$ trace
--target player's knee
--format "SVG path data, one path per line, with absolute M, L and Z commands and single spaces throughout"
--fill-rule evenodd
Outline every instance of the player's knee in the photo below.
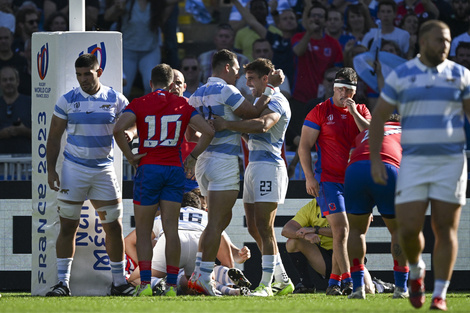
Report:
M 58 200 L 58 213 L 60 217 L 72 220 L 79 220 L 80 218 L 81 213 L 82 205 L 81 203 L 74 203 L 74 204 L 63 201 L 59 199 Z
M 111 223 L 118 220 L 120 218 L 122 218 L 123 214 L 123 207 L 122 203 L 123 202 L 112 205 L 104 206 L 97 209 L 96 210 L 99 216 L 102 223 Z
M 297 245 L 296 246 L 297 240 L 295 239 L 288 239 L 286 242 L 285 247 L 287 252 L 290 253 L 298 252 Z

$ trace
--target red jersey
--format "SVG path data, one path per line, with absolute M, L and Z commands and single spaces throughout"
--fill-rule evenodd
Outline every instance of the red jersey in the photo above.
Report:
M 323 81 L 324 72 L 335 65 L 343 62 L 343 57 L 341 45 L 337 40 L 326 34 L 321 40 L 310 39 L 306 52 L 300 57 L 296 56 L 294 57 L 296 71 L 294 75 L 294 82 L 291 83 L 293 91 L 293 98 L 299 101 L 306 103 L 310 100 L 317 98 L 318 85 Z M 302 38 L 305 34 L 305 32 L 296 34 L 291 38 L 292 47 L 294 47 Z
M 383 162 L 393 165 L 399 168 L 402 156 L 402 148 L 400 144 L 401 134 L 401 127 L 399 122 L 386 122 L 384 129 L 384 138 L 381 151 L 381 157 Z M 370 156 L 369 145 L 369 130 L 364 130 L 356 137 L 352 146 L 353 150 L 350 159 L 349 164 L 359 161 L 365 160 L 369 160 Z
M 329 98 L 312 109 L 306 117 L 304 125 L 321 131 L 316 142 L 318 159 L 315 165 L 315 172 L 321 174 L 321 181 L 325 182 L 344 183 L 345 172 L 348 162 L 350 149 L 355 138 L 360 132 L 355 122 L 353 117 L 346 108 L 339 107 L 333 104 L 333 99 Z M 365 119 L 371 119 L 370 112 L 364 104 L 357 104 L 357 110 Z
M 196 110 L 190 106 L 185 98 L 179 97 L 171 93 L 159 89 L 145 96 L 135 99 L 127 106 L 125 111 L 132 111 L 136 116 L 136 123 L 139 136 L 139 154 L 148 153 L 141 160 L 139 165 L 152 164 L 174 166 L 182 166 L 182 162 L 180 149 L 186 129 L 192 116 L 198 114 Z

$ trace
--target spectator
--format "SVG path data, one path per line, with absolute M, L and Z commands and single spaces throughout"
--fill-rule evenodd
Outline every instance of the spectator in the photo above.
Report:
M 20 81 L 18 71 L 14 68 L 9 66 L 5 66 L 0 69 L 0 154 L 11 153 L 11 154 L 22 153 L 31 154 L 31 98 L 18 92 Z
M 373 28 L 366 34 L 365 34 L 361 44 L 370 49 L 372 42 L 376 37 L 380 37 L 384 39 L 391 40 L 397 42 L 401 50 L 404 54 L 408 53 L 409 47 L 409 38 L 410 36 L 408 32 L 399 28 L 394 26 L 394 21 L 396 14 L 396 3 L 392 0 L 384 0 L 379 2 L 378 6 L 377 17 L 379 18 L 381 25 L 380 34 L 376 33 L 380 30 L 377 28 Z
M 470 42 L 470 27 L 469 25 L 468 31 L 461 34 L 453 39 L 451 43 L 451 46 L 449 55 L 451 59 L 455 57 L 456 53 L 456 49 L 458 45 L 462 42 Z
M 32 33 L 39 31 L 39 20 L 40 16 L 37 10 L 30 7 L 26 7 L 19 10 L 16 14 L 16 29 L 15 38 L 13 44 L 13 50 L 16 52 L 23 52 L 26 40 L 32 40 Z
M 8 5 L 9 1 L 1 1 L 0 6 L 0 27 L 5 27 L 9 29 L 12 33 L 15 33 L 16 21 L 15 15 L 13 13 L 13 9 L 12 11 L 11 5 Z
M 345 21 L 346 30 L 353 36 L 355 40 L 354 44 L 360 44 L 365 34 L 369 31 L 373 24 L 369 11 L 365 5 L 361 2 L 357 4 L 351 4 L 346 8 L 345 15 L 346 23 Z
M 305 32 L 295 34 L 292 38 L 292 43 L 295 60 L 295 71 L 294 80 L 291 84 L 293 92 L 291 102 L 292 117 L 288 133 L 286 137 L 286 144 L 291 147 L 290 149 L 295 151 L 294 140 L 296 136 L 300 136 L 302 125 L 306 115 L 316 104 L 311 102 L 317 98 L 318 86 L 323 80 L 324 73 L 327 69 L 336 65 L 341 65 L 343 61 L 343 56 L 341 47 L 338 41 L 325 33 L 324 29 L 327 16 L 327 10 L 321 3 L 315 3 L 310 7 L 305 8 L 307 18 L 304 22 L 307 28 Z
M 420 21 L 417 16 L 413 13 L 408 13 L 410 14 L 405 15 L 401 21 L 400 24 L 400 28 L 401 28 L 406 31 L 410 34 L 409 45 L 409 49 L 407 55 L 405 56 L 408 60 L 416 56 L 417 52 L 418 50 L 419 52 L 418 37 L 418 31 L 420 23 Z
M 263 58 L 267 59 L 272 60 L 273 56 L 273 51 L 269 42 L 265 39 L 257 39 L 253 44 L 253 56 L 255 60 L 259 58 Z M 244 75 L 237 80 L 236 88 L 237 87 L 245 98 L 250 102 L 254 102 L 255 98 L 253 97 L 251 92 L 251 88 L 247 86 L 247 81 Z M 289 81 L 286 77 L 282 84 L 279 87 L 282 94 L 288 99 L 291 97 Z
M 9 29 L 5 27 L 0 27 L 0 68 L 7 66 L 11 66 L 15 68 L 18 72 L 20 76 L 20 80 L 19 81 L 20 85 L 18 89 L 20 93 L 31 94 L 31 83 L 28 84 L 28 79 L 31 80 L 30 75 L 24 72 L 28 67 L 27 61 L 24 56 L 17 53 L 12 50 L 13 35 Z M 23 82 L 27 82 L 24 85 Z
M 454 61 L 459 64 L 467 68 L 468 69 L 470 69 L 470 42 L 460 42 L 456 49 L 456 53 Z
M 294 57 L 291 44 L 291 37 L 297 32 L 298 26 L 295 13 L 290 9 L 286 9 L 280 15 L 277 10 L 273 12 L 277 18 L 276 26 L 281 30 L 282 35 L 271 31 L 261 24 L 249 10 L 242 6 L 238 0 L 233 0 L 234 4 L 238 9 L 243 18 L 247 23 L 260 37 L 260 39 L 266 38 L 271 45 L 273 55 L 269 58 L 277 68 L 282 69 L 287 78 L 290 82 L 293 81 L 294 69 L 293 57 Z M 254 55 L 253 59 L 257 59 Z
M 163 62 L 169 65 L 173 68 L 177 68 L 179 65 L 177 34 L 178 19 L 179 11 L 178 1 L 179 2 L 183 0 L 165 0 L 167 4 L 165 10 L 165 14 L 163 18 L 164 22 L 162 26 L 163 43 L 162 48 L 162 58 Z
M 94 29 L 97 24 L 100 7 L 99 4 L 99 0 L 87 0 L 85 4 L 85 27 L 87 31 L 95 30 Z M 48 20 L 51 15 L 56 12 L 60 12 L 68 16 L 69 14 L 69 0 L 44 0 L 43 7 L 44 15 L 44 19 Z
M 439 11 L 437 7 L 432 0 L 403 0 L 397 4 L 397 15 L 395 21 L 395 25 L 399 25 L 404 16 L 408 14 L 413 13 L 422 21 L 430 19 L 435 19 L 439 18 Z
M 249 61 L 253 60 L 252 51 L 252 46 L 254 41 L 260 37 L 259 33 L 257 32 L 249 26 L 245 26 L 236 33 L 234 46 L 235 50 L 239 51 L 248 57 Z M 282 32 L 273 25 L 268 25 L 266 19 L 268 15 L 268 4 L 266 0 L 251 0 L 250 5 L 250 12 L 261 25 L 266 28 L 266 30 L 282 35 Z
M 343 14 L 339 11 L 335 9 L 328 9 L 328 16 L 325 29 L 327 34 L 332 37 L 339 41 L 343 50 L 344 50 L 346 43 L 350 40 L 356 39 L 350 34 L 344 31 L 344 23 Z
M 278 1 L 269 1 L 269 11 L 268 15 L 266 19 L 269 25 L 275 25 L 275 20 L 279 14 L 285 10 L 290 8 L 290 0 L 280 0 Z M 245 26 L 246 26 L 246 22 L 236 6 L 233 6 L 229 18 L 229 23 L 236 32 Z M 242 6 L 249 10 L 250 0 L 239 0 Z M 303 0 L 299 0 L 298 2 L 303 2 Z
M 151 76 L 150 69 L 161 62 L 160 39 L 160 27 L 164 21 L 163 20 L 166 5 L 164 1 L 154 1 L 146 0 L 137 2 L 133 1 L 115 0 L 113 5 L 108 8 L 105 13 L 105 21 L 111 21 L 118 22 L 122 33 L 123 47 L 123 71 L 126 78 L 127 82 L 123 89 L 125 97 L 129 97 L 138 71 L 142 77 L 142 84 L 145 94 L 151 93 L 151 89 L 149 83 Z
M 183 73 L 186 84 L 186 89 L 182 96 L 188 98 L 202 85 L 201 80 L 201 68 L 199 64 L 198 59 L 193 55 L 187 55 L 182 59 L 181 64 L 181 72 Z
M 48 19 L 45 21 L 44 26 L 44 30 L 47 31 L 67 31 L 69 27 L 67 15 L 59 11 L 53 13 L 49 15 Z
M 448 15 L 441 15 L 440 20 L 444 21 L 449 27 L 451 31 L 451 37 L 454 38 L 459 35 L 465 32 L 469 29 L 470 23 L 469 17 L 470 13 L 470 6 L 468 0 L 451 0 L 452 14 Z
M 198 58 L 199 63 L 201 67 L 202 73 L 202 81 L 203 83 L 207 82 L 207 79 L 212 76 L 212 68 L 211 64 L 213 55 L 219 50 L 226 49 L 235 53 L 239 64 L 242 69 L 244 65 L 249 63 L 248 58 L 242 54 L 234 52 L 234 46 L 235 32 L 229 24 L 219 24 L 213 41 L 215 45 L 215 49 L 202 53 Z M 243 70 L 239 73 L 242 74 Z

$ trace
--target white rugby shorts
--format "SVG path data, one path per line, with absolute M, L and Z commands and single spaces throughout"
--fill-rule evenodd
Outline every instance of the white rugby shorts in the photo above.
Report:
M 275 202 L 279 204 L 283 204 L 286 196 L 289 181 L 286 166 L 272 163 L 266 163 L 256 162 L 254 163 L 249 163 L 245 171 L 244 179 L 243 200 L 244 203 L 266 202 Z
M 77 164 L 67 160 L 64 160 L 60 177 L 60 189 L 57 198 L 61 200 L 80 202 L 87 199 L 94 200 L 102 200 L 106 201 L 121 198 L 121 192 L 113 165 L 97 168 L 91 168 Z
M 196 257 L 197 252 L 198 248 L 199 239 L 202 233 L 201 231 L 190 231 L 178 230 L 181 246 L 181 252 L 180 261 L 179 265 L 180 269 L 184 269 L 186 276 L 190 276 L 193 272 L 195 267 Z M 163 233 L 159 238 L 156 244 L 153 249 L 152 265 L 152 269 L 162 272 L 166 273 L 166 259 L 165 254 L 166 238 Z
M 227 155 L 219 153 L 213 153 L 205 152 L 197 159 L 196 170 L 196 178 L 203 196 L 207 196 L 208 191 L 216 191 L 239 190 L 240 176 L 238 156 Z
M 426 201 L 433 199 L 451 203 L 457 203 L 463 205 L 466 203 L 467 169 L 467 161 L 465 155 L 453 155 L 451 156 L 417 157 L 411 156 L 403 156 L 400 167 L 397 181 L 395 197 L 395 203 L 399 204 L 417 201 Z

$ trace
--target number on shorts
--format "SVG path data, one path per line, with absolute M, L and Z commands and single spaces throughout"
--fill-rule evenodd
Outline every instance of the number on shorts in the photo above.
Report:
M 260 181 L 260 192 L 271 192 L 272 190 L 272 181 Z

